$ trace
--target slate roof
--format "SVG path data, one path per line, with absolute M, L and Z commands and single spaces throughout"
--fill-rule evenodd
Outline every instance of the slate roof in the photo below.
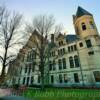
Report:
M 75 41 L 80 39 L 76 36 L 78 35 L 66 35 L 65 39 L 66 37 L 66 42 L 70 43 Z
M 92 14 L 87 11 L 86 10 L 79 6 L 77 10 L 76 17 L 80 17 L 84 15 L 88 15 L 92 16 Z

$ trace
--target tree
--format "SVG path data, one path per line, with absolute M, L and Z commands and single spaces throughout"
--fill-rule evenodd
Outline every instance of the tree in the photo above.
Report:
M 10 13 L 7 9 L 6 7 L 1 6 L 0 9 L 0 47 L 2 50 L 1 49 L 2 54 L 0 54 L 0 60 L 2 64 L 2 69 L 0 79 L 2 83 L 4 80 L 5 75 L 6 71 L 6 67 L 8 66 L 9 62 L 13 60 L 16 56 L 15 53 L 16 55 L 16 48 L 19 48 L 22 44 L 23 46 L 23 40 L 24 42 L 23 37 L 26 36 L 22 33 L 24 32 L 21 32 L 21 28 L 20 28 L 22 24 L 21 23 L 22 19 L 22 15 L 18 13 L 12 12 L 14 13 Z
M 36 49 L 36 52 L 34 49 L 34 51 L 38 56 L 40 60 L 39 66 L 39 70 L 41 74 L 41 87 L 42 91 L 44 89 L 45 79 L 44 73 L 45 69 L 45 64 L 46 66 L 47 61 L 46 61 L 48 57 L 48 46 L 50 34 L 53 33 L 60 31 L 61 31 L 60 28 L 61 30 L 60 26 L 56 26 L 56 30 L 55 27 L 54 23 L 55 25 L 55 20 L 53 16 L 49 15 L 50 16 L 45 15 L 41 15 L 37 16 L 33 19 L 32 24 L 28 24 L 26 27 L 26 29 L 27 33 L 31 33 L 32 34 L 37 33 L 33 31 L 35 30 L 37 31 L 39 35 L 38 36 L 38 40 L 36 37 L 33 41 Z

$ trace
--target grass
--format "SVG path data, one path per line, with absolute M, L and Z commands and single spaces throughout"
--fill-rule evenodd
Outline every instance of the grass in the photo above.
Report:
M 24 96 L 31 99 L 32 100 L 61 100 L 61 99 L 65 100 L 69 99 L 67 100 L 100 100 L 100 90 L 90 89 L 59 89 L 51 88 L 49 89 L 45 89 L 45 91 L 42 91 L 38 89 L 29 89 L 25 92 L 24 92 L 23 96 Z

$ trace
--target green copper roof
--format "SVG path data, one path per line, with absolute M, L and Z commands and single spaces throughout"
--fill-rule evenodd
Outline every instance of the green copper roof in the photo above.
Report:
M 87 11 L 86 10 L 79 6 L 77 10 L 76 17 L 80 17 L 84 15 L 88 15 L 92 16 L 92 14 Z

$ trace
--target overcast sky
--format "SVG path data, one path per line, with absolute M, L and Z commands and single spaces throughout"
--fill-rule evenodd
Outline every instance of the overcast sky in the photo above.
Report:
M 0 5 L 4 4 L 5 5 L 6 5 L 9 10 L 14 11 L 12 10 L 17 11 L 23 14 L 26 20 L 29 20 L 33 18 L 31 17 L 33 17 L 40 14 L 50 14 L 54 15 L 55 19 L 56 19 L 57 23 L 62 23 L 64 25 L 65 29 L 65 31 L 66 31 L 70 34 L 75 34 L 72 20 L 72 15 L 76 13 L 77 7 L 80 6 L 87 10 L 94 15 L 94 17 L 97 27 L 100 33 L 100 0 L 0 0 Z

